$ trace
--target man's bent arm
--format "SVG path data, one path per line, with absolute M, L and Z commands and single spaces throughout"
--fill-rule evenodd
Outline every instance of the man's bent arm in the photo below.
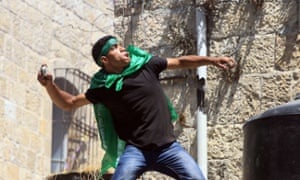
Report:
M 86 99 L 85 94 L 80 94 L 75 96 L 61 89 L 53 82 L 53 78 L 51 74 L 46 74 L 48 75 L 44 76 L 40 73 L 39 73 L 37 78 L 41 85 L 45 87 L 50 97 L 54 104 L 56 104 L 58 107 L 63 109 L 64 110 L 72 110 L 84 105 L 88 104 L 91 102 Z
M 56 84 L 53 83 L 46 86 L 46 89 L 50 97 L 54 104 L 55 104 L 60 108 L 61 108 L 65 110 L 72 110 L 84 105 L 91 103 L 86 99 L 85 94 L 80 94 L 75 96 L 67 92 L 60 89 Z

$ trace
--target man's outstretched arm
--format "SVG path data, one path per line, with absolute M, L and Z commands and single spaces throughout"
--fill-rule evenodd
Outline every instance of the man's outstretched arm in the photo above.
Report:
M 234 59 L 227 57 L 216 57 L 202 56 L 192 55 L 188 55 L 186 56 L 182 56 L 175 58 L 167 58 L 168 66 L 167 64 L 167 69 L 171 69 L 188 68 L 195 68 L 200 66 L 209 65 L 213 65 L 220 68 L 225 70 L 228 69 L 232 68 L 236 66 L 236 63 Z

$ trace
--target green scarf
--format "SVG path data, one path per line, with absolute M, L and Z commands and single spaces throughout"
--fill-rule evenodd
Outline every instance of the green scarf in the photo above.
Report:
M 105 154 L 102 160 L 102 164 L 100 172 L 101 177 L 109 168 L 115 168 L 117 165 L 120 156 L 124 150 L 125 142 L 120 139 L 117 135 L 114 128 L 113 123 L 112 117 L 109 110 L 103 104 L 99 103 L 94 105 L 94 109 L 95 115 L 97 121 L 98 129 L 100 137 L 102 143 L 102 147 L 105 151 Z M 152 55 L 132 45 L 128 46 L 127 50 L 131 59 L 129 66 L 124 69 L 122 73 L 118 74 L 108 74 L 102 69 L 95 74 L 92 78 L 90 89 L 94 88 L 101 87 L 111 88 L 115 83 L 115 91 L 119 91 L 122 89 L 124 77 L 131 75 L 137 71 L 147 63 L 151 59 Z M 178 117 L 176 112 L 168 98 L 168 105 L 170 112 L 173 123 Z

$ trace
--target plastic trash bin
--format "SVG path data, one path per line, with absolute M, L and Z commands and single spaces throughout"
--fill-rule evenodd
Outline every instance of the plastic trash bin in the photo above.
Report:
M 300 99 L 296 98 L 295 100 L 268 110 L 248 120 L 243 126 L 244 136 L 243 165 L 243 180 L 300 180 Z

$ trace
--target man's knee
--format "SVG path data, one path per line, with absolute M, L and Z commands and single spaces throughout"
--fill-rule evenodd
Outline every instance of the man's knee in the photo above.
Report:
M 141 171 L 139 167 L 134 163 L 120 163 L 117 167 L 112 179 L 115 180 L 133 180 L 137 179 L 138 175 L 140 174 L 139 172 Z

